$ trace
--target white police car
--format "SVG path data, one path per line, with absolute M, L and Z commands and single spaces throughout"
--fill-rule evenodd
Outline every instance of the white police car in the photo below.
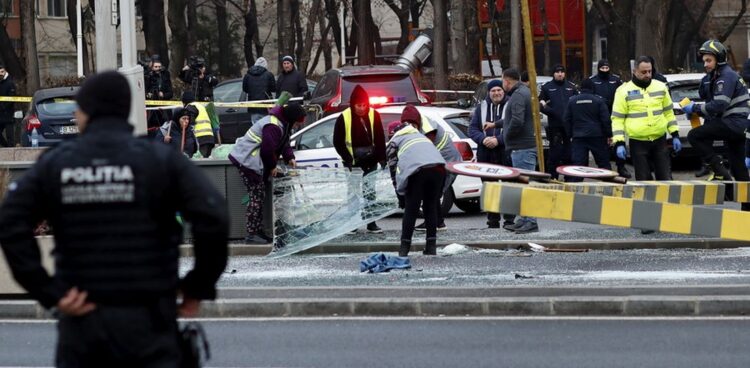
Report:
M 325 117 L 309 125 L 292 135 L 290 143 L 294 149 L 297 164 L 303 166 L 334 167 L 341 167 L 343 164 L 333 145 L 333 132 L 335 123 L 340 113 L 336 113 Z M 475 160 L 476 144 L 466 135 L 470 122 L 470 113 L 464 110 L 451 108 L 417 106 L 420 114 L 439 124 L 449 135 L 465 161 L 471 161 Z M 454 203 L 461 211 L 473 213 L 480 211 L 479 196 L 482 184 L 480 179 L 466 176 L 458 176 L 450 191 L 443 198 L 442 208 L 445 214 Z M 399 120 L 404 105 L 380 107 L 376 109 L 380 114 L 384 130 L 389 122 Z

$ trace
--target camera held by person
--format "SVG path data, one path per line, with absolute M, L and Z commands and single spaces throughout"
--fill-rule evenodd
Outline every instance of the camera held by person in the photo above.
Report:
M 144 79 L 146 95 L 146 99 L 153 100 L 170 100 L 173 96 L 173 91 L 171 81 L 171 76 L 168 70 L 164 68 L 158 56 L 159 55 L 153 55 L 150 62 L 149 61 L 148 69 L 145 74 Z
M 213 89 L 219 82 L 217 78 L 206 70 L 205 59 L 195 56 L 190 56 L 186 64 L 181 71 L 179 76 L 182 81 L 190 86 L 190 90 L 194 93 L 197 101 L 209 101 L 213 100 Z

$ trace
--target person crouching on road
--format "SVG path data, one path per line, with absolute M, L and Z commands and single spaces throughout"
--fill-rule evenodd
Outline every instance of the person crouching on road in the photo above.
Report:
M 246 239 L 246 243 L 257 244 L 267 244 L 272 242 L 273 234 L 264 234 L 262 230 L 264 200 L 266 195 L 273 195 L 265 190 L 271 183 L 271 179 L 277 175 L 277 162 L 279 156 L 283 156 L 284 161 L 291 167 L 296 167 L 296 162 L 289 141 L 292 129 L 296 128 L 304 120 L 305 112 L 300 103 L 292 102 L 282 107 L 271 109 L 270 115 L 264 117 L 252 126 L 243 137 L 238 138 L 228 158 L 237 169 L 248 191 L 249 201 L 246 214 L 247 218 L 246 227 L 248 235 Z
M 196 139 L 198 143 L 198 148 L 201 154 L 204 158 L 208 158 L 215 146 L 215 140 L 214 131 L 211 124 L 210 118 L 205 106 L 201 103 L 195 102 L 195 94 L 191 91 L 185 91 L 182 96 L 182 101 L 185 106 L 193 106 L 197 111 L 197 116 L 194 117 L 194 130 Z
M 421 205 L 423 207 L 426 226 L 426 244 L 423 254 L 428 255 L 436 255 L 436 239 L 437 203 L 441 195 L 445 179 L 445 161 L 432 142 L 411 125 L 393 121 L 388 127 L 390 140 L 387 145 L 386 152 L 388 164 L 395 189 L 399 198 L 399 207 L 404 209 L 399 256 L 406 257 L 409 253 L 418 211 Z
M 425 116 L 421 115 L 417 108 L 412 105 L 407 105 L 402 113 L 401 122 L 409 124 L 415 128 L 421 133 L 431 140 L 442 156 L 446 163 L 455 162 L 462 162 L 461 155 L 453 144 L 451 138 L 440 125 Z M 436 205 L 437 211 L 437 230 L 446 230 L 443 210 L 441 206 L 441 197 L 450 191 L 452 185 L 456 178 L 455 174 L 446 171 L 445 182 L 441 194 L 437 199 Z M 415 227 L 416 231 L 425 231 L 426 227 L 425 221 Z
M 611 170 L 609 158 L 610 152 L 609 147 L 612 135 L 610 113 L 604 99 L 593 93 L 594 84 L 591 79 L 584 79 L 581 85 L 581 93 L 570 98 L 564 114 L 563 125 L 567 136 L 572 138 L 572 165 L 588 166 L 590 151 L 598 168 Z M 583 181 L 583 178 L 565 177 L 566 181 L 575 182 Z
M 177 111 L 172 120 L 167 122 L 161 126 L 154 139 L 158 142 L 162 142 L 169 145 L 178 151 L 180 151 L 189 158 L 193 157 L 197 150 L 197 143 L 194 131 L 193 121 L 198 114 L 197 109 L 193 106 L 188 106 Z

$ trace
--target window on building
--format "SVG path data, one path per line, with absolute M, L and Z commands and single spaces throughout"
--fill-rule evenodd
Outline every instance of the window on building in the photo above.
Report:
M 76 56 L 72 55 L 48 55 L 48 68 L 47 73 L 48 77 L 68 77 L 75 76 L 77 72 Z
M 14 1 L 12 0 L 0 0 L 0 17 L 10 16 L 14 16 L 17 15 L 14 8 Z
M 56 17 L 67 17 L 67 8 L 66 4 L 67 0 L 47 0 L 48 4 L 48 15 Z

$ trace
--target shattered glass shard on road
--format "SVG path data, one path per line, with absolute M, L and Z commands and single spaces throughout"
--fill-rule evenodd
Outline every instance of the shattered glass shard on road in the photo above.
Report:
M 364 176 L 361 170 L 356 168 L 352 172 L 345 168 L 306 168 L 290 171 L 286 176 L 274 179 L 274 245 L 269 257 L 281 257 L 311 248 L 394 213 L 398 210 L 398 202 L 388 170 L 377 170 Z

